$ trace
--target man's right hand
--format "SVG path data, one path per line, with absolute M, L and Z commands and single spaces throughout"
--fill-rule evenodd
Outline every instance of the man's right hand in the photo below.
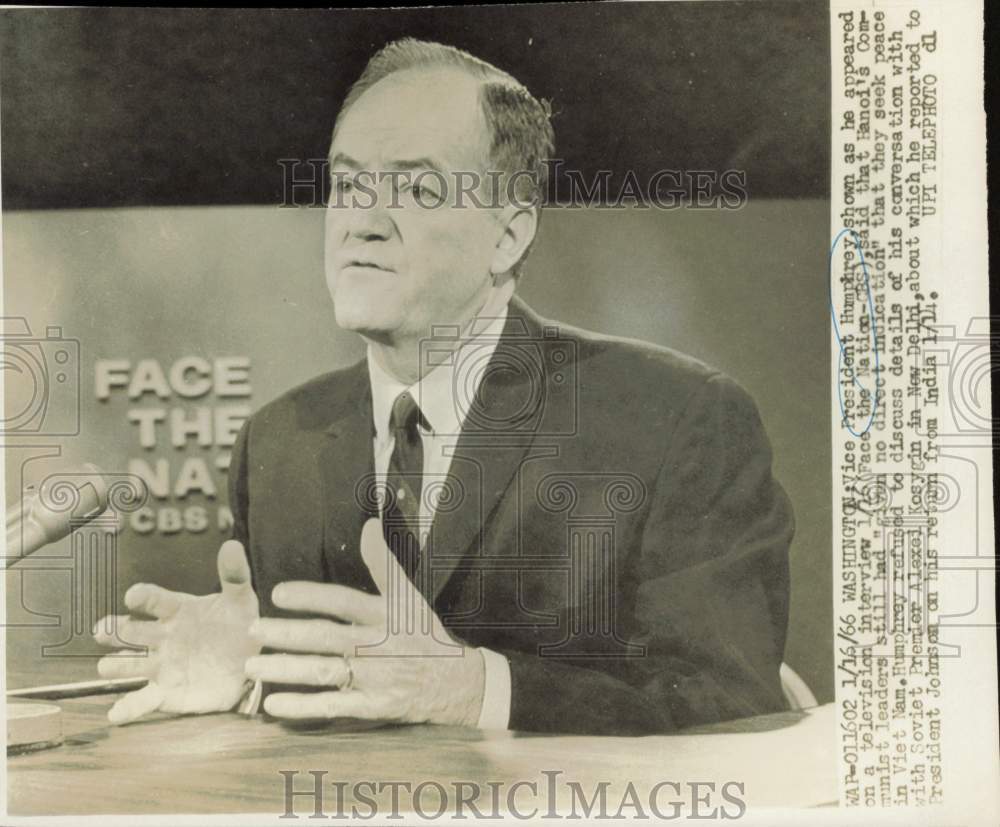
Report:
M 218 571 L 222 592 L 201 596 L 175 592 L 147 583 L 134 584 L 124 595 L 128 610 L 150 616 L 154 620 L 140 620 L 127 615 L 109 616 L 99 620 L 94 629 L 94 640 L 105 646 L 129 646 L 99 660 L 98 673 L 105 678 L 147 677 L 150 682 L 143 688 L 123 696 L 109 709 L 108 720 L 115 724 L 128 723 L 155 711 L 174 713 L 205 713 L 231 710 L 243 697 L 247 680 L 244 670 L 246 660 L 260 652 L 260 646 L 248 634 L 249 625 L 258 617 L 258 601 L 251 584 L 250 571 L 242 544 L 232 539 L 221 546 L 218 556 Z

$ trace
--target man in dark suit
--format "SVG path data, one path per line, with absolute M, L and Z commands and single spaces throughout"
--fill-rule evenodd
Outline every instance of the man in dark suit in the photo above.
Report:
M 220 594 L 196 598 L 140 583 L 126 594 L 127 607 L 156 619 L 117 618 L 117 636 L 152 651 L 149 659 L 106 657 L 99 666 L 104 675 L 144 674 L 151 684 L 117 703 L 109 717 L 122 723 L 150 712 L 260 708 L 281 718 L 369 718 L 558 732 L 642 734 L 782 709 L 780 674 L 788 610 L 787 552 L 793 529 L 790 505 L 771 473 L 770 447 L 752 400 L 735 382 L 686 355 L 636 342 L 599 336 L 540 318 L 513 294 L 535 234 L 552 137 L 548 108 L 506 73 L 450 47 L 408 40 L 391 44 L 373 59 L 341 108 L 330 149 L 334 185 L 326 226 L 327 276 L 339 324 L 365 337 L 367 358 L 353 367 L 320 377 L 265 406 L 248 421 L 234 450 L 229 482 L 236 535 L 219 554 Z

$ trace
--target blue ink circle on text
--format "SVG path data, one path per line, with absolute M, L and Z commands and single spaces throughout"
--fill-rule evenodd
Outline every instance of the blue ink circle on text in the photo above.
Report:
M 853 436 L 860 437 L 869 431 L 873 425 L 878 403 L 878 387 L 880 375 L 880 365 L 874 304 L 867 264 L 863 253 L 860 236 L 852 229 L 844 228 L 834 239 L 828 257 L 828 286 L 831 317 L 839 351 L 837 369 L 837 393 L 843 424 Z M 859 256 L 867 295 L 871 324 L 871 337 L 874 356 L 874 374 L 875 388 L 871 391 L 859 381 L 852 365 L 848 364 L 852 383 L 860 390 L 862 397 L 871 399 L 871 412 L 864 427 L 857 432 L 853 427 L 844 406 L 842 385 L 839 378 L 847 357 L 837 320 L 837 313 L 833 298 L 832 271 L 833 256 L 841 239 L 846 235 L 850 235 Z

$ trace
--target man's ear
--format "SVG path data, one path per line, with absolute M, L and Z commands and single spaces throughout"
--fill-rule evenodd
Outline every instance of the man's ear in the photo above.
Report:
M 508 203 L 503 208 L 499 218 L 501 233 L 496 245 L 490 270 L 494 276 L 509 272 L 523 257 L 534 239 L 538 224 L 538 207 L 521 207 Z

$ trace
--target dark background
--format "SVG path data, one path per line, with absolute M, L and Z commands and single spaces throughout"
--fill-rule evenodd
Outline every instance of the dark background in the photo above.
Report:
M 94 399 L 95 360 L 157 358 L 165 367 L 182 355 L 250 357 L 254 408 L 309 377 L 361 358 L 360 341 L 336 329 L 323 278 L 321 209 L 281 209 L 281 158 L 322 158 L 342 95 L 377 46 L 407 34 L 456 44 L 504 68 L 554 105 L 558 156 L 588 177 L 601 168 L 645 178 L 660 169 L 746 170 L 749 198 L 742 210 L 549 209 L 519 292 L 543 315 L 603 332 L 646 339 L 691 353 L 736 377 L 756 399 L 774 447 L 775 470 L 796 507 L 797 533 L 792 548 L 792 612 L 786 658 L 824 702 L 833 699 L 831 574 L 830 361 L 826 260 L 830 243 L 828 14 L 825 2 L 739 2 L 546 5 L 381 11 L 59 10 L 0 12 L 5 314 L 25 316 L 36 334 L 52 324 L 80 343 L 82 432 L 74 438 L 47 440 L 53 464 L 95 460 L 109 471 L 123 470 L 133 457 L 170 460 L 173 474 L 185 457 L 219 453 L 193 445 L 143 452 L 126 415 L 130 407 L 205 401 Z M 72 597 L 67 572 L 15 571 L 8 574 L 9 663 L 24 682 L 55 682 L 92 674 L 92 659 L 38 658 L 39 645 L 65 639 L 65 606 Z M 193 591 L 211 590 L 219 531 L 139 534 L 128 527 L 120 538 L 118 597 L 139 578 Z M 216 472 L 220 495 L 152 503 L 156 509 L 224 505 L 225 473 Z M 8 455 L 8 501 L 26 476 L 45 466 Z M 62 566 L 68 545 L 59 543 L 24 566 Z
M 642 181 L 661 168 L 747 171 L 750 198 L 827 197 L 829 189 L 828 20 L 825 2 L 752 2 L 555 4 L 392 10 L 295 11 L 90 9 L 2 11 L 2 124 L 4 205 L 5 209 L 202 204 L 277 204 L 282 193 L 276 158 L 324 158 L 335 113 L 348 87 L 377 48 L 402 35 L 434 39 L 461 47 L 511 72 L 536 95 L 553 101 L 558 156 L 589 176 L 600 169 L 635 170 Z

